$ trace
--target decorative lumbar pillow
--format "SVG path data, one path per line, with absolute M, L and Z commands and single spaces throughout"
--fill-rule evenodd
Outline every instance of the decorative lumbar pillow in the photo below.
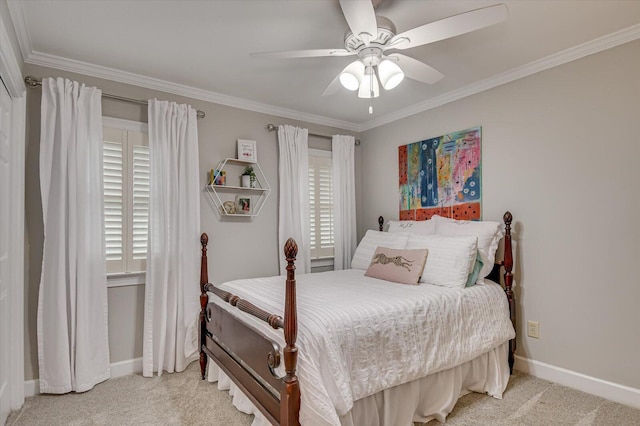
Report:
M 470 287 L 475 285 L 477 283 L 480 272 L 484 264 L 478 251 L 472 272 L 469 275 L 467 280 L 466 287 Z
M 426 235 L 435 233 L 435 223 L 430 220 L 419 221 L 411 220 L 405 220 L 399 221 L 391 220 L 387 223 L 389 223 L 388 232 L 406 232 L 415 235 Z
M 402 232 L 391 233 L 369 230 L 367 232 L 357 247 L 352 260 L 351 267 L 354 269 L 361 269 L 366 270 L 371 263 L 376 248 L 380 246 L 396 249 L 404 249 L 409 236 L 409 234 Z
M 429 255 L 420 282 L 451 288 L 464 288 L 473 270 L 477 253 L 477 238 L 470 236 L 450 236 L 435 234 L 431 235 L 411 235 L 408 240 L 406 249 L 428 249 Z
M 456 220 L 434 215 L 431 220 L 436 224 L 436 234 L 449 235 L 456 235 L 475 236 L 478 241 L 478 247 L 483 263 L 478 279 L 480 281 L 490 273 L 493 267 L 495 259 L 495 254 L 499 243 L 503 235 L 500 222 L 486 221 L 478 221 Z
M 378 247 L 375 251 L 373 258 L 365 274 L 365 276 L 403 284 L 417 284 L 423 271 L 427 257 L 428 250 L 424 249 L 408 250 L 402 249 L 394 249 L 383 247 Z

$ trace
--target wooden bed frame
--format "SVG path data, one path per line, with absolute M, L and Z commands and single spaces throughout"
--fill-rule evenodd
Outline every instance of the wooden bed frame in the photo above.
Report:
M 272 424 L 290 426 L 299 425 L 300 391 L 296 370 L 297 362 L 297 325 L 295 263 L 298 248 L 296 242 L 290 238 L 284 248 L 287 264 L 285 306 L 284 318 L 265 311 L 246 301 L 209 283 L 207 263 L 207 251 L 208 237 L 204 232 L 201 237 L 202 250 L 200 288 L 200 363 L 202 379 L 205 379 L 207 358 L 211 357 Z M 275 370 L 281 365 L 280 346 L 238 319 L 216 304 L 209 304 L 207 292 L 211 292 L 229 304 L 267 323 L 275 329 L 283 329 L 286 345 L 282 351 L 286 375 L 282 378 L 276 377 Z M 512 288 L 513 278 L 513 257 L 511 241 L 512 214 L 507 211 L 503 217 L 505 225 L 504 248 L 504 261 L 497 262 L 488 278 L 500 284 L 500 269 L 504 267 L 504 288 L 509 305 L 510 317 L 515 329 L 515 300 Z M 514 337 L 509 343 L 509 368 L 513 370 L 516 341 Z M 385 220 L 380 216 L 379 224 L 381 232 Z

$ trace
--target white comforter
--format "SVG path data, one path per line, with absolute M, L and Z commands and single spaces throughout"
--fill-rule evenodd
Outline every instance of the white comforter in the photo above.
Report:
M 509 318 L 506 298 L 501 287 L 487 280 L 486 284 L 458 290 L 423 284 L 416 286 L 397 284 L 364 276 L 364 270 L 345 270 L 297 276 L 298 342 L 298 373 L 301 389 L 300 423 L 316 425 L 322 424 L 339 425 L 339 417 L 351 409 L 354 401 L 391 387 L 461 364 L 489 351 L 516 336 Z M 283 315 L 284 309 L 285 277 L 272 277 L 232 281 L 219 286 L 270 312 Z M 227 305 L 211 293 L 208 299 L 239 315 L 284 347 L 283 330 L 274 330 L 264 323 Z

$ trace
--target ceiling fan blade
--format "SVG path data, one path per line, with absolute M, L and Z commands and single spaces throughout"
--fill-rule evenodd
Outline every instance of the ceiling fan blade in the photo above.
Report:
M 390 58 L 397 61 L 398 66 L 402 69 L 406 77 L 428 84 L 433 84 L 443 78 L 443 74 L 426 64 L 413 58 L 400 54 L 395 53 L 387 56 Z
M 340 82 L 340 74 L 342 73 L 338 73 L 328 86 L 326 88 L 322 94 L 322 96 L 327 96 L 332 95 L 338 92 L 342 86 Z
M 361 38 L 368 47 L 370 40 L 376 40 L 378 34 L 376 17 L 374 8 L 371 0 L 340 0 L 341 7 L 346 20 L 353 34 Z
M 402 33 L 398 34 L 392 39 L 387 48 L 400 49 L 406 49 L 426 44 L 453 37 L 487 27 L 506 20 L 508 16 L 508 10 L 505 4 L 496 5 L 463 13 L 446 18 L 420 26 Z
M 288 58 L 298 58 L 321 57 L 335 56 L 337 57 L 354 55 L 357 52 L 351 52 L 344 49 L 310 49 L 308 50 L 276 51 L 270 52 L 250 53 L 250 57 L 261 58 L 273 58 L 277 59 Z

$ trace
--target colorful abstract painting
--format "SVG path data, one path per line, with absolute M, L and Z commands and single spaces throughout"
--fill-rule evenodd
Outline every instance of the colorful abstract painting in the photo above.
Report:
M 398 147 L 399 149 L 400 220 L 425 220 L 436 214 L 457 219 L 481 220 L 481 126 Z

